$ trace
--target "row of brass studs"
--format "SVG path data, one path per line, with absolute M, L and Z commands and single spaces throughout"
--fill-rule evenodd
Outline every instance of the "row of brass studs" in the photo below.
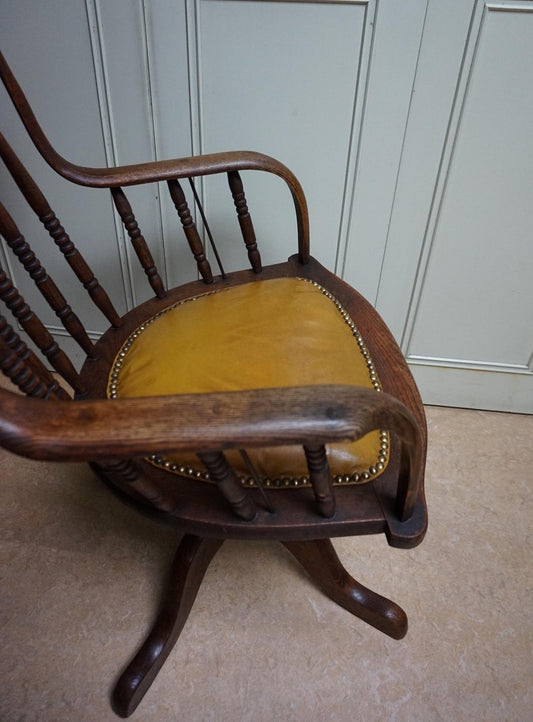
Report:
M 178 302 L 167 308 L 162 310 L 142 324 L 129 336 L 119 352 L 113 364 L 109 377 L 107 394 L 109 398 L 114 399 L 118 398 L 118 385 L 119 377 L 123 362 L 132 345 L 145 329 L 152 324 L 162 316 L 180 306 L 186 303 L 194 301 L 201 297 L 214 294 L 217 291 L 212 291 L 201 295 L 188 298 Z
M 118 398 L 118 381 L 123 361 L 135 341 L 146 328 L 166 313 L 188 302 L 197 300 L 200 296 L 195 296 L 183 300 L 161 311 L 137 328 L 127 339 L 116 358 L 109 376 L 108 397 L 113 399 Z M 328 291 L 317 282 L 307 279 L 297 278 L 314 286 L 326 297 L 333 302 L 351 331 L 365 360 L 373 387 L 378 392 L 382 390 L 380 382 L 369 352 L 358 329 L 348 313 L 337 299 Z M 386 465 L 388 457 L 390 440 L 388 432 L 380 431 L 380 446 L 377 462 L 365 471 L 342 475 L 335 475 L 334 484 L 357 484 L 369 481 L 382 472 Z M 192 478 L 204 481 L 210 481 L 209 473 L 187 466 L 182 465 L 159 455 L 155 454 L 148 457 L 149 461 L 156 466 L 165 470 Z M 271 479 L 267 478 L 262 481 L 267 488 L 290 488 L 305 487 L 310 485 L 309 476 L 303 475 L 298 477 L 287 477 Z M 255 483 L 253 478 L 241 475 L 240 480 L 243 486 L 254 487 Z M 211 295 L 217 291 L 203 293 L 201 297 Z
M 369 372 L 369 376 L 374 389 L 379 392 L 383 391 L 374 365 L 369 352 L 356 325 L 342 305 L 329 291 L 316 282 L 308 279 L 300 279 L 312 284 L 326 297 L 331 300 L 339 311 L 342 317 L 350 329 L 356 341 L 365 360 Z
M 365 471 L 342 475 L 335 475 L 333 480 L 335 485 L 352 484 L 360 484 L 371 480 L 377 476 L 385 469 L 389 451 L 389 434 L 385 431 L 380 431 L 380 447 L 377 463 Z M 147 458 L 154 465 L 168 471 L 202 481 L 210 481 L 210 476 L 208 472 L 199 470 L 192 467 L 182 465 L 167 458 L 154 454 Z M 268 478 L 263 480 L 264 486 L 270 488 L 293 488 L 310 486 L 309 476 L 303 475 L 298 477 Z M 243 486 L 252 488 L 256 486 L 254 479 L 247 476 L 241 476 L 240 481 Z

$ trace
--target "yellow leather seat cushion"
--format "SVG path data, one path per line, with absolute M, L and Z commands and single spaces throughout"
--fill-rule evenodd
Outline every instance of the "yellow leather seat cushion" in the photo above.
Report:
M 260 388 L 281 388 L 291 386 L 334 383 L 379 388 L 379 381 L 363 341 L 349 316 L 335 299 L 318 285 L 303 279 L 284 278 L 250 283 L 236 287 L 217 290 L 181 302 L 165 310 L 141 326 L 130 337 L 115 360 L 109 377 L 108 396 L 114 398 Z M 337 483 L 361 483 L 381 473 L 387 461 L 388 436 L 377 430 L 356 443 L 334 444 L 328 447 L 330 467 Z M 259 473 L 269 486 L 307 485 L 307 469 L 302 449 L 297 447 L 279 447 L 262 450 L 250 450 L 250 455 Z M 151 461 L 172 471 L 202 478 L 206 476 L 196 456 L 170 459 L 153 455 Z M 246 478 L 248 473 L 237 452 L 232 452 L 230 460 Z

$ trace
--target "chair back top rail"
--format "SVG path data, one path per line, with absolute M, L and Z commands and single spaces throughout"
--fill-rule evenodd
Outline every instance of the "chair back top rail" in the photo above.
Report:
M 269 172 L 283 179 L 289 187 L 293 199 L 297 221 L 299 258 L 302 263 L 307 263 L 309 259 L 309 223 L 306 199 L 299 181 L 289 169 L 277 160 L 263 154 L 252 151 L 238 151 L 218 153 L 109 168 L 93 168 L 74 164 L 62 157 L 51 145 L 36 118 L 21 88 L 2 54 L 0 52 L 0 76 L 33 143 L 46 162 L 58 173 L 67 179 L 80 185 L 104 188 L 120 187 L 145 183 L 246 170 L 255 170 Z M 254 252 L 252 240 L 245 240 L 250 252 Z M 247 229 L 247 238 L 252 239 Z

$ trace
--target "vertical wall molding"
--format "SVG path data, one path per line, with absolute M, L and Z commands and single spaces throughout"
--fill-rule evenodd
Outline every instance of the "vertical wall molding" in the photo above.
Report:
M 421 52 L 430 0 L 426 0 L 424 16 L 419 39 L 415 66 L 409 101 L 401 142 L 401 149 L 399 155 L 397 170 L 395 175 L 394 188 L 389 212 L 387 222 L 386 237 L 383 249 L 381 260 L 379 275 L 374 302 L 375 304 L 379 296 L 383 278 L 383 273 L 386 253 L 389 240 L 393 211 L 396 200 L 400 178 L 400 171 L 405 149 L 407 135 L 407 131 L 411 114 L 414 93 L 418 72 Z
M 5 271 L 10 278 L 15 282 L 14 270 L 12 264 L 13 254 L 8 252 L 8 247 L 6 242 L 3 237 L 0 237 L 0 262 Z
M 413 89 L 422 47 L 429 0 L 414 0 L 399 4 L 392 0 L 377 0 L 374 15 L 370 20 L 372 35 L 364 99 L 364 107 L 360 122 L 357 158 L 357 171 L 353 193 L 348 206 L 351 214 L 342 272 L 344 279 L 354 285 L 373 303 L 377 303 L 387 276 L 384 272 L 385 256 L 389 251 L 388 242 L 391 236 L 391 224 L 399 190 L 403 191 L 400 175 L 403 170 L 403 158 L 406 141 L 409 149 L 412 138 L 406 136 L 414 96 Z M 396 240 L 392 232 L 393 246 Z
M 533 14 L 533 1 L 490 2 L 477 0 L 474 4 L 438 171 L 402 341 L 403 350 L 429 403 L 445 403 L 530 413 L 533 409 L 533 355 L 525 342 L 523 323 L 531 297 L 524 287 L 524 273 L 520 274 L 520 284 L 486 327 L 489 341 L 485 343 L 475 335 L 484 331 L 472 326 L 473 343 L 468 342 L 468 308 L 464 307 L 464 317 L 457 319 L 460 342 L 450 344 L 450 355 L 446 354 L 446 343 L 439 344 L 434 330 L 438 320 L 438 302 L 444 292 L 445 284 L 438 280 L 437 259 L 444 260 L 445 242 L 462 227 L 451 221 L 454 212 L 464 207 L 460 200 L 468 190 L 461 181 L 460 170 L 477 158 L 472 153 L 484 154 L 491 147 L 476 143 L 477 128 L 491 130 L 481 134 L 483 141 L 495 143 L 500 131 L 504 149 L 494 156 L 504 165 L 494 165 L 494 178 L 503 173 L 500 184 L 488 181 L 485 187 L 479 172 L 466 177 L 479 180 L 472 188 L 472 222 L 465 225 L 471 261 L 483 253 L 483 237 L 474 235 L 477 225 L 487 233 L 488 198 L 501 201 L 503 214 L 516 212 L 517 224 L 508 228 L 513 235 L 512 248 L 522 248 L 527 214 L 519 211 L 526 199 L 512 190 L 512 183 L 528 182 L 523 176 L 525 167 L 520 160 L 519 143 L 528 139 L 522 135 L 512 138 L 511 126 L 499 126 L 496 119 L 502 117 L 505 100 L 488 91 L 486 84 L 494 79 L 495 87 L 504 88 L 511 81 L 514 64 L 502 65 L 506 46 L 499 43 L 513 43 L 512 25 L 495 15 Z M 497 276 L 485 278 L 487 299 L 491 297 L 491 284 L 498 284 Z M 464 303 L 466 278 L 462 274 L 457 297 Z M 524 133 L 524 110 L 517 115 L 517 132 Z M 443 329 L 443 338 L 452 333 L 449 314 Z M 506 333 L 513 324 L 515 310 L 522 323 L 515 320 L 516 336 Z M 508 270 L 502 280 L 510 290 L 513 278 Z M 505 244 L 505 230 L 500 229 L 495 243 Z M 509 184 L 509 195 L 500 196 L 502 184 Z M 449 294 L 454 294 L 454 277 L 449 277 Z M 508 342 L 499 339 L 496 330 L 499 326 Z M 520 83 L 526 83 L 526 73 L 520 72 Z M 491 161 L 480 158 L 482 170 Z M 532 107 L 530 102 L 515 107 L 526 109 Z M 531 259 L 527 252 L 522 263 L 529 264 Z M 507 96 L 518 101 L 518 91 Z M 527 36 L 520 34 L 520 42 L 527 43 Z M 471 317 L 480 319 L 478 307 Z M 491 266 L 480 264 L 484 274 Z M 469 355 L 475 353 L 477 344 L 480 350 L 479 356 Z M 494 117 L 489 113 L 494 102 Z M 428 312 L 425 300 L 431 304 Z
M 109 91 L 108 72 L 101 22 L 100 0 L 85 0 L 86 6 L 88 29 L 90 40 L 103 139 L 106 162 L 107 166 L 114 166 L 118 164 L 115 128 L 112 109 L 112 103 Z M 131 309 L 135 304 L 135 292 L 128 243 L 125 230 L 113 206 L 111 196 L 109 196 L 109 202 L 113 212 L 116 248 L 120 260 L 121 282 L 127 306 Z
M 347 245 L 351 229 L 353 202 L 357 181 L 361 143 L 369 79 L 371 54 L 374 41 L 375 19 L 377 0 L 371 2 L 357 3 L 364 6 L 364 19 L 360 41 L 360 51 L 358 59 L 357 76 L 354 96 L 351 127 L 342 205 L 339 223 L 335 268 L 335 272 L 344 277 L 345 271 Z
M 526 2 L 519 4 L 515 1 L 507 3 L 503 2 L 495 3 L 484 0 L 476 0 L 473 9 L 471 22 L 447 132 L 441 158 L 439 171 L 420 258 L 418 270 L 403 335 L 401 341 L 401 346 L 409 361 L 415 363 L 426 363 L 430 365 L 448 365 L 453 366 L 463 362 L 466 368 L 478 369 L 487 364 L 483 361 L 468 361 L 460 362 L 455 359 L 425 357 L 411 353 L 411 343 L 419 312 L 427 276 L 426 276 L 439 227 L 439 223 L 457 147 L 457 143 L 469 98 L 472 79 L 478 57 L 479 50 L 487 20 L 491 12 L 526 13 L 533 13 L 533 2 Z M 501 371 L 509 370 L 517 373 L 517 368 L 521 368 L 523 373 L 530 374 L 530 365 L 518 366 L 493 364 L 486 366 L 498 366 Z
M 201 30 L 201 0 L 185 0 L 188 77 L 189 109 L 190 117 L 191 155 L 200 155 L 204 153 L 204 140 L 202 93 L 202 75 Z M 206 234 L 201 217 L 196 214 L 195 204 L 191 204 L 192 213 L 206 251 L 206 256 L 210 258 L 210 248 L 206 242 Z M 202 177 L 195 180 L 195 186 L 203 207 L 208 214 L 205 186 L 205 179 Z
M 203 119 L 201 81 L 202 76 L 201 67 L 201 35 L 200 20 L 201 10 L 200 5 L 202 0 L 185 0 L 186 17 L 187 57 L 188 61 L 190 122 L 191 126 L 191 155 L 198 155 L 203 153 Z
M 150 12 L 157 12 L 157 5 L 147 3 L 146 0 L 141 0 L 139 16 L 143 49 L 143 68 L 147 91 L 147 98 L 150 138 L 153 160 L 161 160 L 158 126 L 159 108 L 153 93 L 155 85 L 153 76 L 155 39 L 152 43 L 153 34 L 151 31 L 148 7 L 150 7 Z M 162 198 L 166 190 L 164 183 L 159 183 L 157 198 L 157 232 L 161 242 L 161 254 L 163 266 L 159 271 L 165 284 L 168 284 L 168 259 L 166 237 L 164 230 L 164 214 L 162 204 Z
M 410 348 L 426 280 L 426 276 L 438 229 L 439 221 L 456 147 L 459 132 L 466 105 L 472 75 L 477 55 L 486 13 L 486 0 L 476 0 L 473 10 L 457 84 L 440 161 L 439 168 L 431 205 L 428 216 L 428 221 L 419 259 L 417 272 L 404 328 L 400 344 L 406 356 L 410 359 Z

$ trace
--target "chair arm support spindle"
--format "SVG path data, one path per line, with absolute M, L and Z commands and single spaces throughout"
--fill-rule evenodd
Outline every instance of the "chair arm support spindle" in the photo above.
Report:
M 235 471 L 227 461 L 223 453 L 214 451 L 198 453 L 200 459 L 208 470 L 211 477 L 216 483 L 221 492 L 237 515 L 242 519 L 246 521 L 251 521 L 255 517 L 257 509 L 255 504 L 240 482 Z
M 326 453 L 326 449 L 324 445 L 303 445 L 309 471 L 310 479 L 315 495 L 317 506 L 323 517 L 330 518 L 334 515 L 336 508 L 333 488 L 332 479 Z

